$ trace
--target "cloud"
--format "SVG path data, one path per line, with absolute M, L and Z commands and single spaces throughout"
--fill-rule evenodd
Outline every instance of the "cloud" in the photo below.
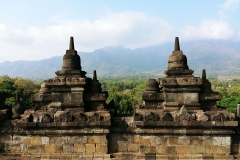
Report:
M 180 30 L 180 36 L 182 37 L 181 39 L 189 40 L 190 39 L 226 39 L 232 37 L 234 33 L 231 29 L 229 25 L 226 21 L 220 20 L 202 20 L 204 21 L 200 22 L 199 26 L 189 26 L 189 25 L 184 28 Z
M 222 5 L 221 6 L 222 10 L 236 10 L 239 6 L 240 0 L 228 0 Z
M 227 0 L 225 3 L 220 6 L 220 9 L 219 14 L 222 19 L 227 17 L 226 16 L 226 15 L 228 11 L 233 11 L 237 9 L 238 9 L 240 2 L 240 0 Z
M 14 60 L 23 59 L 28 60 L 48 58 L 54 56 L 63 55 L 68 47 L 69 39 L 70 35 L 74 37 L 76 50 L 81 51 L 92 51 L 101 47 L 121 45 L 132 49 L 162 43 L 172 39 L 174 30 L 172 26 L 167 22 L 159 18 L 151 17 L 147 16 L 145 13 L 132 11 L 118 13 L 108 12 L 102 17 L 93 21 L 89 21 L 88 19 L 72 20 L 62 20 L 55 24 L 49 26 L 43 27 L 32 26 L 26 29 L 12 28 L 0 24 L 0 50 L 5 52 L 5 55 L 0 55 L 0 61 L 9 60 Z

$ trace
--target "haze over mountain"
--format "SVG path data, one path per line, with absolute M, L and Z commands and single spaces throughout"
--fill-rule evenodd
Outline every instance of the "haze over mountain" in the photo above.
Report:
M 167 62 L 168 56 L 173 52 L 173 43 L 166 43 L 159 45 L 151 46 L 143 48 L 139 48 L 132 50 L 121 46 L 115 47 L 107 47 L 96 50 L 93 52 L 78 52 L 81 58 L 81 62 L 82 70 L 86 71 L 88 76 L 92 77 L 92 71 L 96 68 L 99 77 L 115 77 L 138 76 L 156 76 L 158 77 L 163 76 L 163 72 L 167 67 Z M 183 42 L 179 41 L 181 49 L 188 59 L 189 68 L 195 71 L 194 76 L 201 76 L 201 70 L 206 69 L 208 74 L 215 75 L 240 75 L 240 41 L 200 40 L 201 41 Z M 55 71 L 60 70 L 62 65 L 62 56 L 58 56 L 47 59 L 34 61 L 17 61 L 11 62 L 7 61 L 0 63 L 0 75 L 8 75 L 12 77 L 20 76 L 36 80 L 41 80 L 54 77 L 55 75 Z

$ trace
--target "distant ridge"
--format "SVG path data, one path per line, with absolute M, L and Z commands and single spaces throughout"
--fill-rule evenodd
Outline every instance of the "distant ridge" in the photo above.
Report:
M 98 73 L 99 77 L 116 77 L 139 76 L 143 76 L 154 75 L 159 77 L 163 76 L 163 72 L 167 67 L 167 60 L 174 48 L 173 43 L 167 43 L 159 45 L 151 46 L 143 48 L 139 48 L 134 50 L 122 47 L 107 47 L 96 50 L 93 52 L 78 52 L 81 58 L 82 69 L 88 73 L 88 76 L 91 76 L 92 71 L 96 69 Z M 202 41 L 184 42 L 180 42 L 180 47 L 184 54 L 187 55 L 189 68 L 195 71 L 194 75 L 200 75 L 202 69 L 206 69 L 208 74 L 215 75 L 240 75 L 240 41 L 226 41 L 200 40 Z M 16 76 L 28 78 L 36 80 L 41 80 L 54 77 L 57 70 L 61 69 L 62 63 L 62 56 L 57 56 L 52 58 L 36 61 L 22 61 L 8 62 L 8 61 L 0 63 L 0 75 L 8 75 L 15 78 Z

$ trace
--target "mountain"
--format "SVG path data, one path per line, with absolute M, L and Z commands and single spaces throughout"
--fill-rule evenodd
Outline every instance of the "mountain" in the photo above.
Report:
M 96 50 L 93 52 L 78 52 L 81 58 L 81 63 L 82 69 L 88 73 L 87 75 L 91 77 L 92 71 L 96 69 L 99 77 L 114 77 L 137 76 L 163 76 L 163 72 L 167 67 L 167 60 L 173 49 L 173 42 L 159 45 L 151 46 L 143 48 L 138 48 L 133 50 L 119 46 L 117 47 L 107 47 Z M 201 76 L 201 69 L 206 69 L 208 74 L 215 75 L 240 75 L 240 41 L 227 41 L 205 40 L 200 41 L 182 42 L 180 44 L 181 49 L 188 59 L 189 68 L 195 70 L 194 76 Z M 41 80 L 54 77 L 55 75 L 55 71 L 60 70 L 62 65 L 62 56 L 57 56 L 48 59 L 33 61 L 19 61 L 11 62 L 7 61 L 0 63 L 0 75 L 4 75 L 6 74 L 12 77 L 19 76 L 37 80 Z

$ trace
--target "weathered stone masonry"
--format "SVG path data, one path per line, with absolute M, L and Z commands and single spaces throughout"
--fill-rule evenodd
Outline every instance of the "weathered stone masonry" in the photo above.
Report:
M 86 72 L 82 70 L 80 57 L 74 47 L 73 39 L 71 36 L 69 48 L 64 56 L 62 69 L 56 72 L 56 77 L 45 81 L 41 86 L 40 92 L 32 96 L 32 99 L 36 105 L 36 109 L 25 110 L 24 113 L 16 113 L 21 111 L 13 109 L 15 115 L 21 115 L 20 119 L 16 116 L 11 117 L 9 110 L 1 110 L 0 115 L 0 159 L 77 159 L 137 159 L 233 159 L 238 157 L 240 149 L 239 144 L 240 140 L 239 136 L 238 117 L 223 108 L 216 105 L 216 101 L 222 98 L 221 94 L 211 90 L 211 85 L 206 76 L 206 72 L 204 69 L 201 77 L 195 77 L 192 75 L 194 71 L 188 68 L 187 58 L 180 49 L 178 37 L 175 40 L 174 50 L 168 59 L 168 69 L 164 72 L 166 76 L 158 79 L 159 80 L 151 79 L 147 82 L 145 90 L 142 94 L 143 104 L 133 103 L 134 115 L 122 116 L 117 115 L 112 101 L 108 106 L 105 101 L 109 94 L 101 89 L 101 85 L 97 79 L 97 74 L 94 70 L 92 79 L 85 76 Z

